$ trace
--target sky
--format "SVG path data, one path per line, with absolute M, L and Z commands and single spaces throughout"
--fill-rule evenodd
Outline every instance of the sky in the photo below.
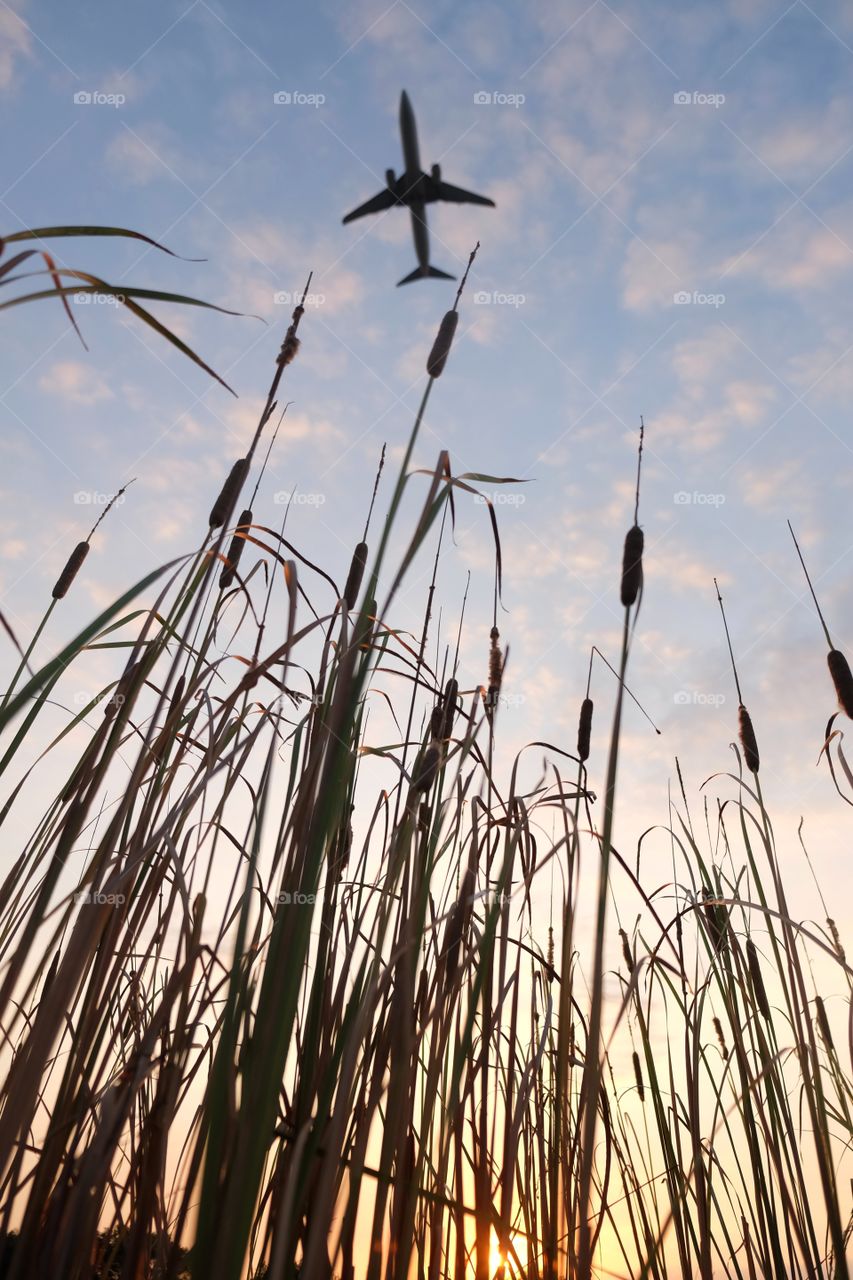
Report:
M 220 480 L 251 437 L 296 294 L 313 271 L 301 352 L 287 374 L 288 411 L 255 506 L 277 525 L 288 497 L 288 536 L 342 581 L 363 524 L 382 443 L 394 476 L 423 387 L 425 357 L 455 286 L 434 280 L 394 287 L 416 264 L 407 215 L 399 210 L 342 227 L 343 214 L 377 192 L 401 161 L 397 109 L 405 87 L 416 111 L 424 167 L 439 161 L 444 179 L 492 196 L 497 207 L 431 206 L 432 262 L 458 276 L 476 240 L 482 244 L 462 302 L 459 337 L 432 399 L 414 464 L 430 468 L 445 447 L 455 469 L 517 478 L 518 483 L 492 488 L 505 556 L 501 638 L 510 648 L 500 720 L 503 761 L 531 739 L 573 745 L 592 643 L 615 662 L 622 618 L 617 594 L 623 536 L 632 520 L 639 416 L 646 426 L 640 518 L 646 534 L 645 585 L 628 682 L 661 731 L 627 708 L 616 840 L 628 850 L 651 823 L 664 823 L 676 756 L 698 814 L 706 778 L 734 766 L 737 700 L 712 580 L 717 575 L 726 603 L 741 682 L 762 750 L 762 777 L 787 879 L 800 889 L 803 915 L 818 910 L 797 837 L 799 819 L 819 877 L 833 896 L 853 890 L 843 805 L 818 757 L 834 702 L 821 631 L 785 524 L 793 522 L 837 646 L 853 648 L 850 397 L 853 386 L 853 12 L 847 5 L 759 0 L 700 4 L 367 2 L 279 6 L 270 3 L 20 4 L 0 3 L 0 88 L 7 119 L 0 230 L 68 223 L 132 226 L 198 263 L 174 259 L 134 243 L 57 242 L 57 259 L 109 280 L 191 294 L 247 314 L 236 317 L 151 305 L 235 389 L 237 399 L 109 302 L 73 305 L 89 349 L 85 351 L 55 301 L 7 311 L 0 374 L 0 609 L 19 638 L 32 634 L 67 555 L 121 483 L 136 481 L 99 531 L 85 569 L 36 650 L 45 659 L 136 576 L 197 545 Z M 447 638 L 453 637 L 468 569 L 472 572 L 462 686 L 486 681 L 493 555 L 486 507 L 463 500 L 438 582 Z M 614 680 L 598 665 L 592 777 L 601 785 Z M 397 625 L 419 627 L 430 563 L 422 557 L 398 606 Z M 724 779 L 705 794 L 734 794 Z

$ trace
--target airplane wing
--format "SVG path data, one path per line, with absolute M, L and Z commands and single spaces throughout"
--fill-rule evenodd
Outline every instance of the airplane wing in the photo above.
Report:
M 436 199 L 446 201 L 458 203 L 471 203 L 486 206 L 494 207 L 494 201 L 488 198 L 455 186 L 444 181 L 434 182 L 432 184 Z
M 376 213 L 389 209 L 398 203 L 397 197 L 386 187 L 376 195 L 346 215 L 342 221 L 346 224 L 365 215 Z

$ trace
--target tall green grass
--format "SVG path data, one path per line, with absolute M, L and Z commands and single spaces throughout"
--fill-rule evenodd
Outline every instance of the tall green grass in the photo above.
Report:
M 534 744 L 549 763 L 531 787 L 522 751 L 505 778 L 495 765 L 505 655 L 494 616 L 464 621 L 484 634 L 482 681 L 464 687 L 457 646 L 442 650 L 435 633 L 436 594 L 456 502 L 500 477 L 454 474 L 444 451 L 426 475 L 411 468 L 432 395 L 451 394 L 454 320 L 445 320 L 385 516 L 352 533 L 353 559 L 346 582 L 337 582 L 265 518 L 260 479 L 283 381 L 298 350 L 299 306 L 285 338 L 249 455 L 224 486 L 196 548 L 136 583 L 52 659 L 35 661 L 38 634 L 23 648 L 0 712 L 1 825 L 8 830 L 22 805 L 39 812 L 3 883 L 0 901 L 0 1019 L 4 1073 L 0 1130 L 4 1277 L 237 1280 L 241 1275 L 379 1280 L 606 1276 L 847 1277 L 851 1229 L 851 975 L 835 923 L 807 925 L 790 909 L 755 758 L 720 782 L 722 801 L 698 834 L 683 787 L 670 806 L 672 877 L 666 893 L 644 884 L 636 864 L 614 845 L 622 705 L 640 599 L 639 481 L 620 585 L 615 544 L 613 584 L 625 613 L 617 682 L 584 709 L 577 750 Z M 109 653 L 116 677 L 33 758 L 49 708 L 93 651 Z M 417 554 L 434 557 L 419 635 L 394 622 L 398 593 Z M 391 707 L 394 741 L 376 741 L 369 709 Z M 419 494 L 419 515 L 407 528 L 406 492 Z M 494 520 L 496 595 L 501 547 Z M 595 902 L 591 932 L 580 906 Z

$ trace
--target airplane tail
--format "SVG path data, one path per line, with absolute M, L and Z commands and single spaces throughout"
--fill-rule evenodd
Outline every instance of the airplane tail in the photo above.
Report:
M 453 280 L 457 277 L 429 265 L 426 268 L 418 267 L 398 282 L 398 287 L 416 280 L 426 278 L 433 278 Z

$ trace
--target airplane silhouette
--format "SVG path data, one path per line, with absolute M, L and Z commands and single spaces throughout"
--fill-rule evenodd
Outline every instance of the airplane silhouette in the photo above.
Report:
M 442 200 L 457 203 L 470 203 L 493 207 L 495 202 L 488 198 L 449 184 L 442 179 L 440 165 L 434 164 L 429 175 L 421 170 L 417 133 L 414 115 L 407 93 L 403 90 L 400 101 L 400 128 L 405 169 L 398 178 L 392 169 L 386 170 L 386 188 L 345 216 L 343 220 L 344 225 L 367 214 L 382 212 L 397 205 L 410 209 L 414 243 L 419 265 L 416 269 L 399 281 L 399 286 L 423 278 L 456 279 L 453 275 L 440 270 L 429 264 L 429 243 L 425 204 Z

